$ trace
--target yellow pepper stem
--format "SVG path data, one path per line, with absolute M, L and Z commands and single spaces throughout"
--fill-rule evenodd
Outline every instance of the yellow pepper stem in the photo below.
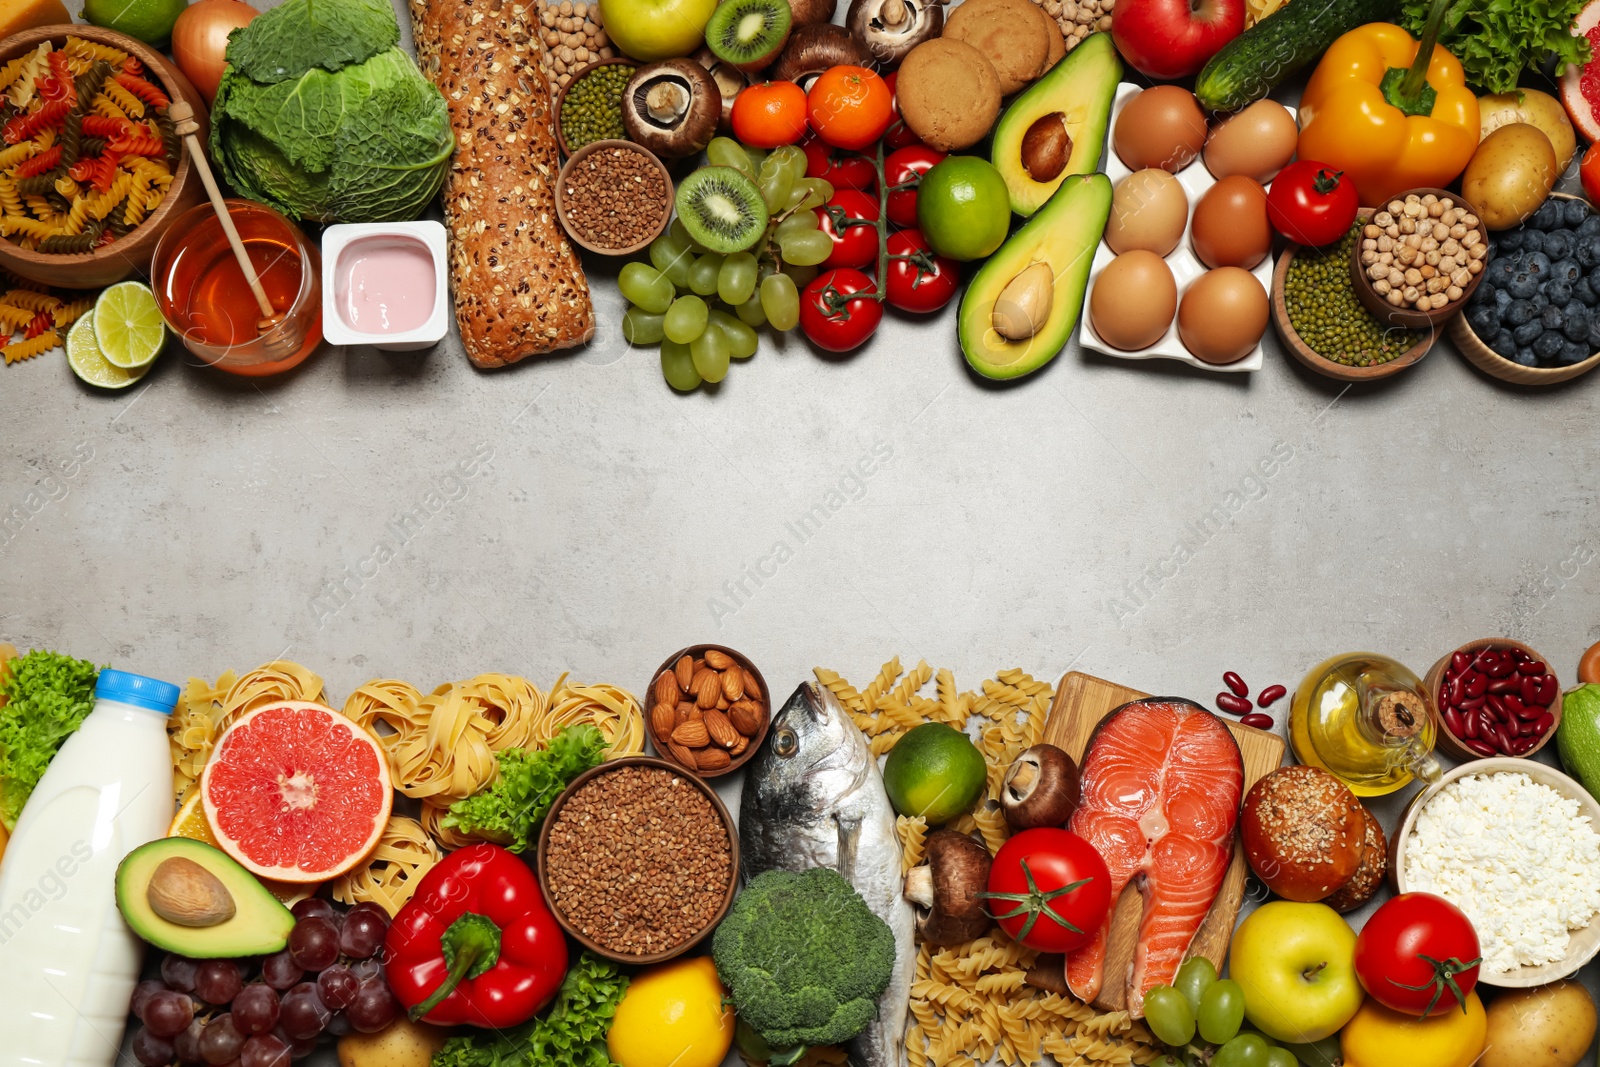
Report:
M 1445 15 L 1455 0 L 1434 0 L 1415 58 L 1409 69 L 1391 68 L 1385 75 L 1380 86 L 1388 102 L 1408 115 L 1426 115 L 1431 113 L 1436 97 L 1433 87 L 1427 84 L 1426 77 Z

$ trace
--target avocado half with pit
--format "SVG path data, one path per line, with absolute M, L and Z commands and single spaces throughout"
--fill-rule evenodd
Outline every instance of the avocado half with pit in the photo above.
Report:
M 1110 180 L 1102 173 L 1065 177 L 1054 195 L 988 259 L 972 278 L 962 298 L 958 315 L 959 340 L 969 365 L 983 377 L 999 380 L 1021 377 L 1046 364 L 1065 347 L 1078 320 L 1094 255 L 1110 213 L 1112 194 Z
M 1108 128 L 1110 111 L 1123 68 L 1109 33 L 1095 33 L 1085 38 L 1076 48 L 1012 102 L 999 119 L 993 136 L 991 160 L 1006 182 L 1013 212 L 1028 218 L 1047 202 L 1066 177 L 1097 171 Z
M 246 869 L 217 848 L 197 840 L 175 837 L 158 839 L 129 852 L 118 867 L 115 885 L 116 902 L 124 919 L 133 932 L 153 946 L 191 958 L 231 958 L 270 954 L 284 949 L 296 918 Z

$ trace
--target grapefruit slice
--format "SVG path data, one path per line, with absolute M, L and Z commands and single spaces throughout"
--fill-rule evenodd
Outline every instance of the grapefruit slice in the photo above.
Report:
M 208 822 L 202 803 L 202 796 L 199 790 L 194 790 L 179 809 L 168 830 L 166 837 L 179 837 L 197 840 L 218 848 L 222 848 Z M 311 895 L 316 889 L 315 885 L 301 883 L 295 884 L 262 879 L 262 883 L 272 895 L 286 906 L 290 906 Z
M 1573 123 L 1584 138 L 1591 142 L 1600 141 L 1600 0 L 1590 0 L 1579 13 L 1571 30 L 1573 35 L 1587 38 L 1591 43 L 1592 59 L 1583 66 L 1569 65 L 1563 73 L 1561 87 L 1562 100 Z
M 354 722 L 330 708 L 310 702 L 288 701 L 252 710 L 232 724 L 218 742 L 200 780 L 204 814 L 219 847 L 260 878 L 305 884 L 328 880 L 356 866 L 373 851 L 392 811 L 393 791 L 387 760 L 375 739 Z

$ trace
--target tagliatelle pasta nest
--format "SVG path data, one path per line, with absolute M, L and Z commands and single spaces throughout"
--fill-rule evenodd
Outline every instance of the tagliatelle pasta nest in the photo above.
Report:
M 609 684 L 579 684 L 567 682 L 568 674 L 562 673 L 550 694 L 547 711 L 534 726 L 534 738 L 542 747 L 564 728 L 578 723 L 589 722 L 596 726 L 608 745 L 607 760 L 638 754 L 643 751 L 644 735 L 643 711 L 636 697 L 628 691 Z
M 442 858 L 442 852 L 429 832 L 418 821 L 402 816 L 391 816 L 371 856 L 360 866 L 334 880 L 331 892 L 335 900 L 348 905 L 369 902 L 379 904 L 392 918 L 410 900 L 423 876 Z
M 194 788 L 220 735 L 240 716 L 259 707 L 290 700 L 326 703 L 322 677 L 299 664 L 277 659 L 238 677 L 232 670 L 224 672 L 213 686 L 202 678 L 191 677 L 168 721 L 169 744 L 174 766 L 174 791 L 180 805 Z

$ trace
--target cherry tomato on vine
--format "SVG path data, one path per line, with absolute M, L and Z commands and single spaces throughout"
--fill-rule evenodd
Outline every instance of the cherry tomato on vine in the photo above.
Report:
M 1292 241 L 1305 246 L 1322 246 L 1341 239 L 1349 230 L 1359 210 L 1359 198 L 1353 183 L 1344 179 L 1341 171 L 1316 161 L 1301 160 L 1286 166 L 1274 179 L 1267 195 L 1268 214 L 1273 227 Z
M 1452 903 L 1432 893 L 1410 892 L 1392 898 L 1376 910 L 1357 937 L 1354 960 L 1358 978 L 1369 995 L 1392 1010 L 1418 1017 L 1463 1009 L 1478 980 L 1481 955 L 1478 938 L 1470 919 Z
M 945 158 L 944 154 L 919 143 L 898 149 L 889 154 L 884 162 L 887 218 L 901 227 L 915 227 L 917 223 L 917 193 L 922 175 Z
M 892 94 L 880 76 L 867 68 L 853 65 L 839 65 L 828 69 L 815 79 L 807 95 L 810 124 L 822 140 L 836 147 L 858 150 L 868 147 L 880 138 L 890 123 L 892 115 Z
M 825 179 L 836 189 L 847 188 L 870 190 L 875 186 L 876 174 L 873 160 L 861 154 L 833 147 L 814 135 L 801 142 L 801 147 L 806 153 L 806 177 Z
M 1111 903 L 1109 870 L 1101 856 L 1089 842 L 1065 829 L 1042 827 L 1022 831 L 1008 840 L 994 857 L 984 899 L 1003 930 L 1015 941 L 1043 952 L 1067 952 L 1090 942 L 1108 913 Z
M 835 352 L 851 351 L 867 340 L 876 330 L 883 316 L 882 303 L 876 299 L 873 280 L 860 271 L 848 267 L 825 272 L 812 281 L 801 294 L 800 325 L 807 337 L 821 348 Z
M 942 307 L 953 298 L 959 287 L 959 265 L 955 262 L 933 254 L 920 230 L 908 229 L 891 234 L 887 242 L 889 257 L 885 290 L 887 300 L 893 306 L 902 310 L 921 313 L 934 311 Z
M 779 81 L 747 86 L 738 93 L 730 114 L 730 121 L 737 139 L 746 145 L 764 149 L 795 143 L 806 133 L 807 103 L 804 91 L 793 82 Z
M 838 190 L 819 212 L 821 230 L 833 240 L 833 248 L 823 266 L 827 268 L 847 267 L 864 268 L 876 263 L 878 255 L 878 203 L 876 198 L 858 190 L 846 188 Z
M 897 70 L 883 77 L 891 93 L 891 121 L 882 138 L 886 149 L 891 151 L 922 143 L 905 123 L 899 111 L 896 93 Z

